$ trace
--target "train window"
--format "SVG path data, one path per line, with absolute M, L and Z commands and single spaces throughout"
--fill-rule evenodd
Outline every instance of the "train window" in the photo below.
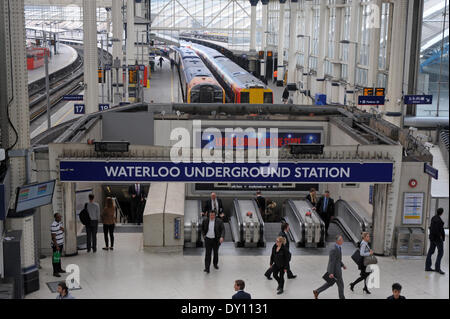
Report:
M 223 96 L 222 91 L 215 91 L 214 94 L 214 102 L 223 102 Z
M 273 103 L 272 92 L 264 92 L 264 102 L 262 103 Z
M 241 92 L 240 95 L 241 96 L 240 103 L 249 103 L 250 101 L 249 92 Z

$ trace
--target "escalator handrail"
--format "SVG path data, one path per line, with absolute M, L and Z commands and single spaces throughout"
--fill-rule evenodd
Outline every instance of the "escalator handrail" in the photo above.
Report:
M 303 219 L 299 213 L 294 203 L 291 199 L 288 199 L 287 202 L 293 213 L 293 214 L 299 223 L 302 230 L 303 229 L 305 228 L 305 223 L 303 220 Z M 298 237 L 301 241 L 302 238 L 302 235 L 301 233 Z M 291 228 L 291 232 L 292 232 L 292 226 Z M 291 233 L 292 236 L 293 238 L 294 236 L 292 235 Z
M 239 242 L 243 241 L 245 240 L 243 231 L 244 232 L 243 227 L 244 229 L 243 220 L 241 215 L 241 211 L 238 199 L 234 199 L 233 201 L 235 214 L 236 214 L 236 220 L 238 224 L 237 227 L 238 227 L 239 237 Z
M 264 236 L 264 229 L 265 225 L 259 208 L 255 199 L 252 199 L 252 202 L 254 206 L 259 224 L 259 231 L 260 235 L 259 242 L 261 242 L 265 241 Z
M 344 200 L 340 199 L 337 201 L 336 202 L 336 206 L 337 206 L 342 204 L 346 209 L 352 216 L 354 218 L 357 220 L 361 228 L 361 230 L 368 230 L 366 229 L 370 226 L 366 222 L 353 208 L 349 203 Z

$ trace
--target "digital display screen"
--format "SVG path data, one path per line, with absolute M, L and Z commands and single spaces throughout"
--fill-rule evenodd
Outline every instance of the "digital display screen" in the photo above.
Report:
M 212 142 L 215 148 L 220 148 L 233 146 L 233 148 L 250 148 L 255 147 L 266 148 L 275 145 L 279 148 L 291 144 L 317 144 L 321 142 L 321 132 L 278 132 L 277 137 L 270 136 L 270 131 L 266 131 L 265 136 L 258 132 L 251 133 L 247 135 L 243 135 L 246 133 L 236 134 L 231 134 L 231 136 L 225 136 L 225 132 L 221 132 L 221 137 L 216 139 L 214 135 L 208 135 L 204 132 L 201 134 L 207 137 L 201 141 L 201 147 L 203 148 Z
M 41 206 L 47 205 L 51 203 L 53 195 L 55 183 L 55 179 L 47 182 L 22 186 L 18 188 L 16 202 L 16 207 L 15 211 L 20 212 L 24 211 Z

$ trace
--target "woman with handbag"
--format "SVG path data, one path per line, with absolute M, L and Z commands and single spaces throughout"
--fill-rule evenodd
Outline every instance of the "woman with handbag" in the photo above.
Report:
M 371 272 L 367 272 L 367 262 L 365 262 L 365 258 L 372 258 L 376 260 L 370 247 L 368 243 L 370 240 L 370 234 L 367 232 L 362 232 L 362 240 L 360 244 L 360 256 L 361 256 L 358 267 L 360 271 L 360 277 L 350 284 L 350 289 L 354 292 L 354 287 L 358 282 L 364 281 L 364 286 L 363 291 L 368 294 L 371 294 L 367 287 L 367 279 Z M 373 259 L 372 261 L 371 263 L 373 263 Z

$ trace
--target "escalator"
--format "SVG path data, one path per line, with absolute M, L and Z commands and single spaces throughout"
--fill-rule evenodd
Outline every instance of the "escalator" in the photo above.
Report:
M 254 200 L 242 200 L 234 199 L 232 210 L 231 209 L 230 226 L 231 234 L 236 247 L 265 247 L 264 230 L 264 223 L 258 207 Z
M 348 202 L 344 200 L 338 200 L 335 204 L 335 216 L 332 223 L 330 224 L 329 233 L 331 235 L 330 231 L 333 223 L 337 225 L 341 231 L 345 234 L 348 239 L 356 245 L 361 239 L 361 232 L 371 232 L 372 226 L 371 218 L 367 212 L 359 203 L 355 202 Z
M 284 203 L 284 219 L 290 226 L 290 234 L 291 240 L 295 243 L 297 247 L 325 247 L 325 224 L 314 210 L 312 210 L 312 206 L 307 200 L 289 200 Z
M 185 200 L 184 228 L 184 247 L 203 247 L 203 240 L 201 232 L 202 217 L 201 214 L 202 208 L 201 204 L 201 200 Z

